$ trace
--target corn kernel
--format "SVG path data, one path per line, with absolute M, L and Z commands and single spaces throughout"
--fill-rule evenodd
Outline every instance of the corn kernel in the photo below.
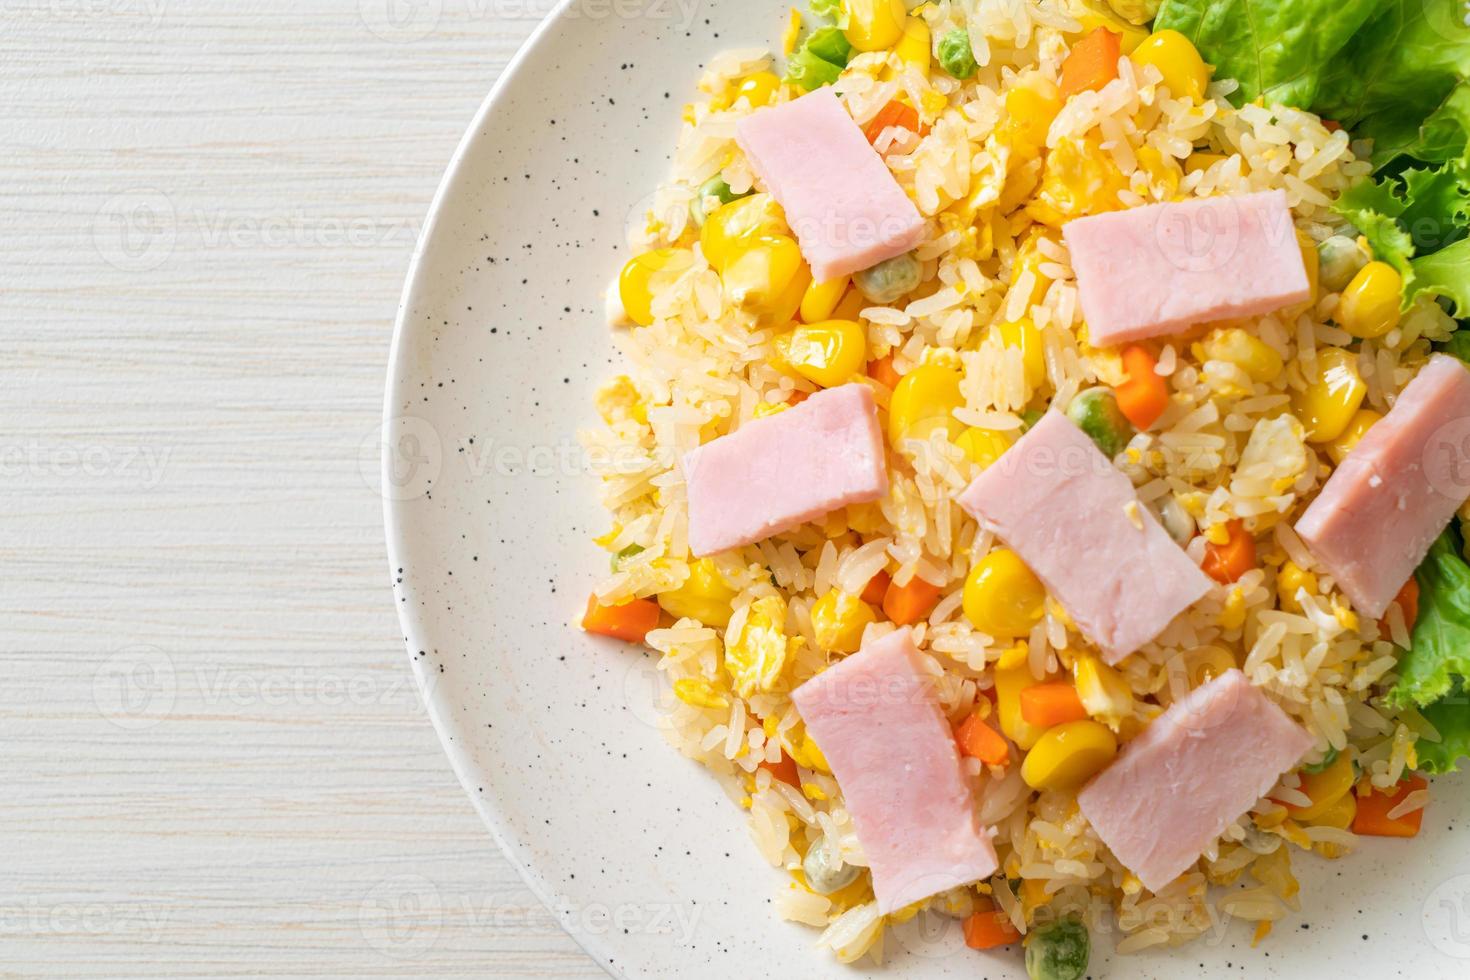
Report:
M 1255 382 L 1269 384 L 1277 379 L 1284 367 L 1283 358 L 1272 348 L 1242 328 L 1227 328 L 1214 331 L 1202 342 L 1207 359 L 1224 361 L 1240 368 Z
M 1030 318 L 1023 318 L 1016 321 L 997 325 L 995 329 L 1004 346 L 1021 350 L 1025 383 L 1030 390 L 1035 391 L 1046 381 L 1047 372 L 1041 332 Z
M 1383 418 L 1381 414 L 1370 409 L 1359 409 L 1352 417 L 1347 426 L 1341 434 L 1326 445 L 1326 451 L 1335 464 L 1340 465 L 1369 429 Z
M 787 293 L 793 280 L 802 272 L 803 264 L 800 249 L 795 240 L 785 235 L 769 235 L 745 241 L 734 248 L 722 273 L 727 298 L 735 307 L 758 313 L 772 311 Z
M 797 374 L 823 387 L 833 387 L 844 383 L 865 369 L 867 347 L 866 336 L 861 324 L 852 321 L 828 320 L 799 326 L 775 339 L 777 359 Z
M 774 402 L 762 401 L 756 405 L 753 414 L 755 418 L 762 418 L 777 414 L 790 408 L 790 404 L 786 402 Z
M 1020 692 L 1041 682 L 1033 676 L 1024 659 L 1019 665 L 1007 668 L 997 665 L 995 669 L 995 689 L 998 719 L 1003 733 L 1023 750 L 1027 750 L 1034 746 L 1045 730 L 1026 722 L 1020 713 Z M 1027 648 L 1023 645 L 1018 645 L 1022 652 Z
M 962 450 L 969 459 L 983 469 L 993 465 L 1012 444 L 1012 440 L 1006 433 L 974 427 L 965 430 L 956 441 L 956 446 Z
M 1003 132 L 1016 152 L 1026 155 L 1038 153 L 1045 145 L 1050 126 L 1064 104 L 1054 83 L 1038 75 L 1017 84 L 1005 94 L 1005 107 L 1007 118 Z
M 1298 591 L 1305 589 L 1309 595 L 1316 595 L 1318 588 L 1318 580 L 1316 575 L 1301 568 L 1292 561 L 1287 561 L 1282 567 L 1278 576 L 1278 591 L 1281 609 L 1300 614 L 1303 608 L 1297 597 Z
M 1307 385 L 1305 391 L 1293 394 L 1295 412 L 1307 430 L 1306 440 L 1313 443 L 1330 443 L 1344 432 L 1361 405 L 1367 389 L 1357 370 L 1355 354 L 1340 348 L 1327 348 L 1318 352 L 1319 379 Z
M 1320 281 L 1320 255 L 1315 241 L 1305 234 L 1298 230 L 1297 236 L 1305 270 L 1307 274 L 1309 286 L 1309 298 L 1298 308 L 1304 310 L 1314 305 L 1318 296 Z
M 932 38 L 930 29 L 927 23 L 921 16 L 910 16 L 904 18 L 902 35 L 893 52 L 907 65 L 914 66 L 926 79 L 930 73 L 932 53 Z
M 627 315 L 634 323 L 644 326 L 652 324 L 654 319 L 651 309 L 652 297 L 656 289 L 655 276 L 677 262 L 680 250 L 671 248 L 660 248 L 635 256 L 627 262 L 620 273 L 618 287 L 620 300 Z
M 1090 719 L 1061 724 L 1049 729 L 1041 736 L 1027 754 L 1021 768 L 1022 779 L 1032 788 L 1045 791 L 1072 792 L 1109 763 L 1117 753 L 1117 739 L 1107 727 Z
M 1193 651 L 1186 656 L 1187 679 L 1191 688 L 1198 687 L 1220 676 L 1238 665 L 1234 656 L 1230 651 L 1221 646 L 1209 645 Z
M 868 52 L 885 50 L 895 46 L 903 34 L 907 13 L 903 0 L 844 0 L 843 9 L 848 18 L 848 26 L 843 30 L 848 40 L 857 51 Z
M 727 584 L 712 559 L 704 558 L 690 563 L 688 579 L 676 589 L 660 593 L 657 597 L 659 605 L 676 618 L 692 618 L 708 626 L 723 628 L 728 624 L 732 614 L 731 604 L 737 593 Z
M 1380 261 L 1373 261 L 1364 266 L 1353 278 L 1341 295 L 1341 301 L 1334 316 L 1343 329 L 1356 338 L 1371 339 L 1383 336 L 1396 327 L 1400 318 L 1400 304 L 1403 282 L 1401 275 L 1392 266 Z
M 1219 616 L 1219 624 L 1223 629 L 1230 630 L 1238 629 L 1244 624 L 1246 609 L 1243 592 L 1240 587 L 1236 586 L 1231 589 L 1226 598 Z
M 850 277 L 844 276 L 825 282 L 817 282 L 814 278 L 805 291 L 799 309 L 801 320 L 806 323 L 814 323 L 832 318 L 835 309 L 850 285 Z
M 752 194 L 723 205 L 708 216 L 701 231 L 701 250 L 709 264 L 720 272 L 740 252 L 738 245 L 763 236 L 787 235 L 788 231 L 782 209 L 769 194 Z
M 1138 65 L 1154 65 L 1163 76 L 1163 83 L 1175 98 L 1202 101 L 1209 83 L 1211 70 L 1192 43 L 1182 33 L 1167 29 L 1156 32 L 1141 43 L 1129 56 Z
M 917 366 L 900 380 L 891 397 L 889 409 L 889 437 L 895 448 L 900 448 L 906 440 L 927 440 L 936 427 L 945 429 L 953 441 L 963 430 L 963 425 L 953 417 L 953 411 L 965 404 L 960 389 L 961 371 L 932 362 Z
M 1045 610 L 1046 590 L 1034 574 L 1012 550 L 1002 548 L 989 553 L 972 568 L 964 584 L 962 601 L 965 614 L 975 628 L 997 639 L 1024 636 L 1041 620 Z
M 811 618 L 817 644 L 824 652 L 851 653 L 859 649 L 865 628 L 878 619 L 871 606 L 854 596 L 833 588 L 816 601 L 811 611 Z
M 1073 666 L 1074 677 L 1078 695 L 1089 715 L 1116 730 L 1122 718 L 1133 713 L 1134 700 L 1131 689 L 1121 674 L 1092 654 L 1083 654 L 1076 659 Z
M 746 99 L 752 108 L 758 108 L 769 104 L 782 83 L 780 78 L 770 71 L 760 71 L 740 80 L 710 100 L 710 107 L 715 110 L 727 109 L 742 99 Z

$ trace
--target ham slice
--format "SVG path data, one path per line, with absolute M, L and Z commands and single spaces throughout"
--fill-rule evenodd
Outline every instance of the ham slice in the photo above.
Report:
M 750 421 L 733 433 L 714 440 L 684 455 L 683 465 L 687 486 L 690 548 L 696 558 L 748 544 L 791 529 L 845 505 L 875 501 L 886 495 L 888 484 L 883 439 L 871 390 L 861 383 L 852 383 L 815 393 L 799 405 L 767 417 Z
M 1294 527 L 1320 565 L 1328 571 L 1359 613 L 1379 619 L 1459 508 L 1470 498 L 1470 373 L 1459 360 L 1443 354 L 1433 356 L 1399 396 L 1391 411 L 1365 433 Z
M 1273 191 L 1162 203 L 1075 219 L 1062 227 L 1092 345 L 1100 347 L 1178 332 L 1196 324 L 1228 318 L 1262 315 L 1310 299 L 1309 283 L 1284 191 Z
M 953 732 L 932 690 L 932 677 L 922 669 L 910 630 L 905 628 L 865 645 L 860 651 L 823 672 L 791 694 L 808 731 L 828 761 L 839 784 L 871 871 L 879 912 L 886 914 L 947 890 L 990 877 L 999 866 L 991 838 L 979 824 L 976 796 L 962 766 Z
M 1293 768 L 1314 744 L 1314 738 L 1250 683 L 1242 672 L 1231 669 L 1181 698 L 1124 747 L 1116 759 L 1077 794 L 1080 810 L 1112 852 L 1150 891 L 1158 892 L 1194 864 L 1207 847 L 1275 785 L 1281 774 Z
M 1092 440 L 1065 416 L 1053 409 L 957 498 L 961 506 L 993 531 L 1032 569 L 1085 635 L 1102 650 L 1108 663 L 1116 663 L 1158 635 L 1173 618 L 1207 593 L 1212 583 L 1139 501 L 1130 481 L 1098 450 Z
M 736 124 L 736 139 L 758 177 L 783 209 L 816 281 L 824 282 L 865 269 L 915 248 L 924 238 L 925 221 L 831 89 L 825 87 L 793 101 L 757 111 Z

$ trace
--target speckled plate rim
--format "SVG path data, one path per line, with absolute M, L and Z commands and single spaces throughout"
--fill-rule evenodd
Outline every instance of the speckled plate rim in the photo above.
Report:
M 388 433 L 401 413 L 394 407 L 403 403 L 403 363 L 409 331 L 408 316 L 425 286 L 423 258 L 445 215 L 444 206 L 459 181 L 472 150 L 489 130 L 487 124 L 522 65 L 533 56 L 554 25 L 577 0 L 558 0 L 557 5 L 533 30 L 499 74 L 456 147 L 431 202 L 427 218 L 413 251 L 394 323 L 385 388 L 382 427 Z M 417 647 L 413 637 L 423 634 L 414 605 L 395 602 L 410 658 L 413 674 L 428 715 L 458 781 L 496 843 L 527 886 L 546 908 L 554 909 L 567 898 L 548 886 L 531 868 L 529 856 L 486 795 L 477 792 L 472 758 L 453 741 L 452 729 L 420 663 L 410 655 Z M 612 977 L 631 980 L 613 961 L 613 955 L 595 936 L 578 930 L 559 918 L 559 926 Z M 394 555 L 403 552 L 407 525 L 400 511 L 401 502 L 384 494 L 384 518 L 391 573 Z M 382 486 L 389 486 L 394 456 L 385 443 L 381 460 Z

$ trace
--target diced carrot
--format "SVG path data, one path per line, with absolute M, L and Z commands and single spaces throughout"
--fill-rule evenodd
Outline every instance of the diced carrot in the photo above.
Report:
M 792 406 L 799 405 L 809 397 L 810 393 L 798 389 L 793 391 L 787 398 L 787 405 Z
M 1146 430 L 1158 420 L 1168 406 L 1169 396 L 1166 380 L 1156 373 L 1157 360 L 1145 347 L 1134 345 L 1123 350 L 1122 359 L 1128 379 L 1114 390 L 1119 409 L 1138 430 Z
M 880 570 L 867 584 L 861 594 L 862 601 L 873 605 L 882 605 L 891 579 L 886 571 Z
M 1034 685 L 1021 691 L 1019 697 L 1021 717 L 1024 721 L 1037 727 L 1048 728 L 1069 722 L 1084 720 L 1089 716 L 1073 684 L 1069 682 L 1062 681 Z
M 1342 128 L 1341 124 L 1334 120 L 1328 119 L 1322 119 L 1321 121 L 1324 128 L 1331 132 L 1335 132 L 1341 130 Z
M 595 594 L 589 600 L 587 611 L 582 621 L 582 628 L 588 632 L 612 637 L 629 642 L 642 642 L 648 633 L 659 625 L 660 607 L 655 601 L 648 599 L 635 599 L 621 605 L 607 606 L 599 604 Z
M 1416 774 L 1400 782 L 1391 796 L 1376 790 L 1357 798 L 1357 809 L 1352 826 L 1353 832 L 1360 835 L 1394 837 L 1414 837 L 1419 833 L 1424 812 L 1421 808 L 1391 819 L 1388 815 L 1412 792 L 1428 788 L 1427 780 Z
M 1099 90 L 1118 76 L 1118 64 L 1121 53 L 1121 36 L 1100 26 L 1074 44 L 1062 65 L 1061 71 L 1060 90 L 1065 98 L 1085 90 Z
M 1416 577 L 1411 576 L 1394 599 L 1393 604 L 1398 605 L 1402 612 L 1406 630 L 1412 632 L 1417 619 L 1419 608 L 1420 588 Z M 1380 633 L 1386 636 L 1389 632 L 1386 618 L 1380 621 Z
M 869 144 L 875 144 L 885 129 L 892 127 L 900 127 L 924 136 L 926 127 L 921 127 L 919 115 L 914 108 L 902 102 L 894 100 L 885 105 L 870 122 L 865 132 Z
M 868 363 L 867 368 L 868 375 L 891 390 L 897 387 L 901 377 L 894 368 L 892 355 L 890 354 Z
M 1020 934 L 1005 913 L 995 909 L 991 899 L 981 897 L 975 903 L 976 911 L 964 921 L 963 930 L 966 945 L 971 949 L 986 950 L 1020 941 Z
M 1006 764 L 1009 758 L 1009 748 L 1004 738 L 977 715 L 971 714 L 956 728 L 955 735 L 962 754 L 979 759 L 987 765 L 1002 766 Z
M 1246 530 L 1242 521 L 1233 519 L 1226 526 L 1229 536 L 1224 544 L 1211 543 L 1206 546 L 1202 569 L 1211 577 L 1224 584 L 1235 582 L 1248 571 L 1256 566 L 1256 553 L 1254 537 Z
M 797 764 L 783 749 L 780 763 L 760 762 L 759 768 L 765 769 L 771 773 L 772 777 L 796 788 L 800 789 L 800 778 Z
M 925 618 L 938 603 L 941 590 L 915 575 L 906 585 L 900 586 L 893 582 L 888 585 L 882 604 L 883 611 L 894 624 L 901 626 L 911 625 Z

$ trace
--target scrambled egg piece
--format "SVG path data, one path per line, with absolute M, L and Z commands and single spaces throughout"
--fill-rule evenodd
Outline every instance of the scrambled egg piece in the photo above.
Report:
M 747 698 L 758 692 L 767 693 L 779 690 L 783 686 L 789 666 L 804 644 L 804 639 L 787 637 L 783 630 L 786 612 L 786 603 L 779 596 L 765 596 L 751 603 L 747 616 L 739 630 L 725 638 L 725 667 L 733 680 L 735 692 L 742 698 Z

